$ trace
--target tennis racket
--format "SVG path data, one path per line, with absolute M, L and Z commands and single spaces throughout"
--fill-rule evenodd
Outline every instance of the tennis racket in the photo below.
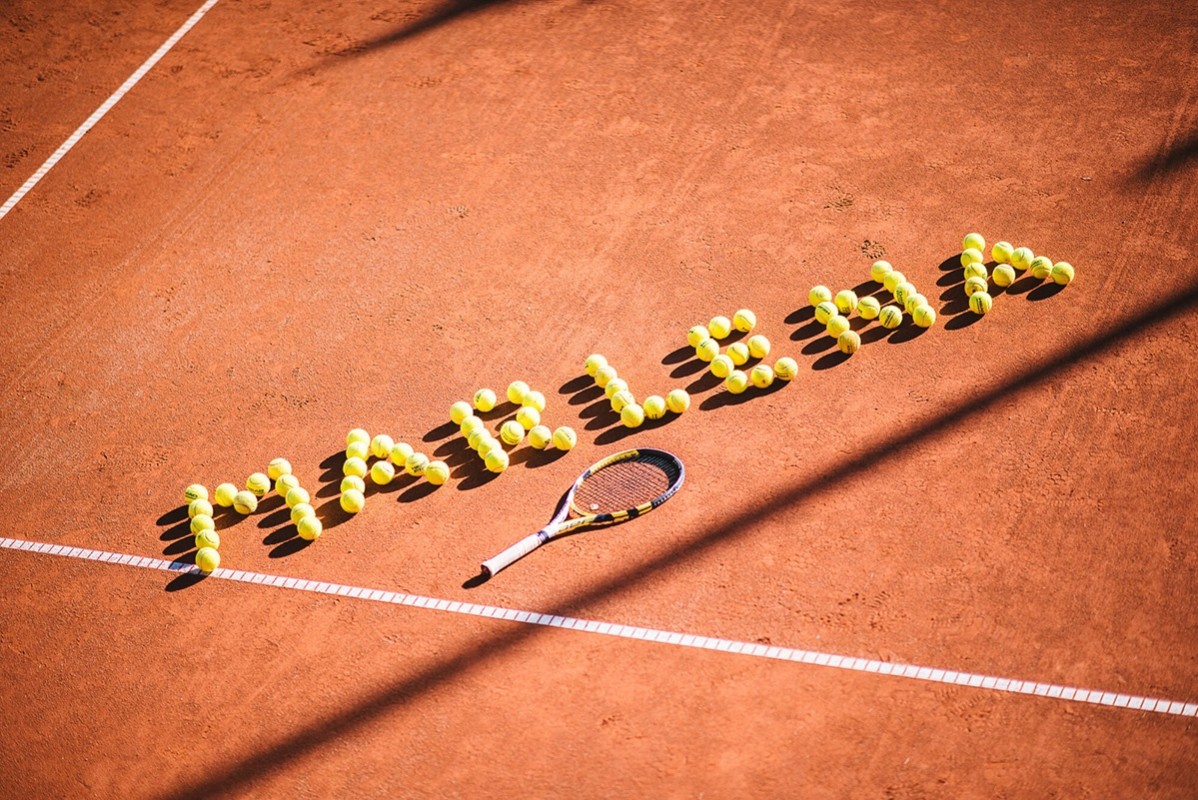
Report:
M 682 462 L 675 456 L 665 451 L 644 448 L 623 451 L 602 459 L 583 472 L 571 487 L 554 517 L 547 526 L 482 563 L 482 575 L 491 577 L 553 538 L 589 527 L 619 523 L 648 513 L 669 499 L 682 485 L 685 473 Z

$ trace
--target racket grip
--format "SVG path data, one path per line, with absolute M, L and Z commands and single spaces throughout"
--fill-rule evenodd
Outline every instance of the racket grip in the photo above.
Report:
M 492 576 L 534 550 L 550 537 L 546 535 L 546 530 L 530 535 L 512 545 L 497 555 L 483 562 L 481 566 L 485 573 Z

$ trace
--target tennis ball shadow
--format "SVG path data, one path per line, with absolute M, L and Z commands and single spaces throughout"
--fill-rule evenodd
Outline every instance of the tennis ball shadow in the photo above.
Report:
M 589 388 L 584 388 L 568 400 L 569 405 L 582 405 L 604 396 L 604 389 L 592 383 Z
M 965 293 L 964 282 L 954 284 L 941 293 L 939 299 L 946 302 L 967 302 L 967 297 Z
M 878 284 L 872 280 L 866 280 L 853 287 L 852 291 L 860 297 L 861 296 L 870 294 L 877 290 Z
M 809 342 L 802 348 L 801 353 L 808 356 L 822 353 L 836 346 L 836 340 L 830 336 L 826 335 L 825 329 L 825 335 Z
M 940 271 L 945 272 L 962 269 L 962 266 L 960 260 L 961 253 L 959 252 L 943 260 L 939 266 Z
M 594 440 L 596 445 L 604 446 L 618 442 L 636 434 L 657 429 L 672 423 L 680 415 L 674 414 L 669 414 L 656 420 L 647 420 L 640 426 L 636 428 L 629 428 L 621 424 L 602 431 Z
M 433 451 L 433 455 L 442 458 L 469 451 L 471 450 L 468 442 L 465 437 L 459 436 L 445 442 L 440 445 Z
M 163 550 L 163 555 L 170 556 L 174 556 L 195 549 L 194 535 L 189 532 L 188 536 L 176 540 L 168 544 Z
M 708 391 L 717 387 L 722 383 L 721 379 L 708 370 L 697 379 L 693 381 L 684 388 L 689 394 L 698 394 Z
M 337 451 L 326 457 L 318 464 L 321 469 L 327 470 L 335 468 L 339 468 L 345 459 L 345 455 L 344 451 Z
M 231 507 L 215 507 L 213 517 L 215 525 L 215 529 L 219 531 L 230 528 L 238 524 L 247 516 L 241 514 Z
M 709 411 L 728 406 L 739 405 L 752 400 L 756 398 L 772 394 L 786 387 L 789 382 L 776 380 L 770 387 L 763 389 L 751 386 L 744 392 L 738 395 L 725 391 L 714 394 L 704 399 L 699 406 L 700 410 Z
M 1045 283 L 1029 292 L 1027 296 L 1027 300 L 1038 302 L 1053 297 L 1065 289 L 1065 285 L 1052 282 Z
M 400 494 L 397 499 L 400 503 L 408 503 L 416 501 L 428 496 L 438 490 L 440 486 L 432 484 L 427 481 L 420 481 L 411 486 Z
M 474 413 L 481 418 L 487 421 L 495 421 L 507 416 L 512 415 L 520 408 L 517 404 L 505 400 L 497 405 L 489 411 L 485 412 L 481 412 L 476 409 Z
M 422 438 L 422 441 L 429 443 L 442 440 L 447 438 L 458 432 L 458 425 L 450 421 L 428 431 Z
M 593 379 L 585 374 L 583 374 L 572 378 L 565 382 L 558 390 L 559 394 L 574 394 L 583 390 L 589 386 L 593 385 Z
M 316 515 L 320 519 L 325 530 L 337 527 L 348 521 L 354 516 L 345 511 L 340 505 L 340 498 L 328 501 L 316 508 Z
M 671 365 L 680 363 L 685 361 L 694 355 L 694 348 L 688 345 L 684 345 L 664 356 L 660 362 L 664 365 Z
M 584 425 L 584 429 L 590 431 L 604 429 L 620 422 L 622 417 L 611 409 L 610 404 L 605 404 L 604 408 Z
M 895 329 L 888 329 L 879 325 L 867 328 L 860 333 L 862 344 L 869 344 L 884 340 L 894 333 Z
M 924 335 L 928 329 L 914 324 L 908 324 L 902 326 L 895 331 L 893 335 L 889 337 L 888 344 L 900 344 L 912 341 Z
M 381 485 L 367 479 L 364 495 L 368 499 L 376 495 L 389 494 L 403 490 L 418 482 L 419 478 L 399 469 L 393 478 L 389 483 Z
M 487 484 L 499 477 L 500 473 L 494 473 L 486 469 L 480 460 L 479 465 L 479 471 L 466 475 L 457 485 L 458 491 L 469 491 Z
M 271 513 L 264 516 L 257 524 L 260 529 L 272 528 L 285 523 L 290 520 L 290 508 L 284 505 L 283 507 Z
M 169 526 L 188 519 L 188 505 L 184 504 L 169 511 L 160 516 L 156 523 L 158 526 Z
M 701 371 L 706 368 L 706 362 L 694 357 L 692 360 L 688 361 L 673 369 L 670 373 L 670 377 L 675 378 L 680 378 L 689 376 Z
M 946 330 L 960 330 L 969 327 L 982 319 L 982 315 L 971 313 L 962 313 L 949 319 L 945 326 Z
M 555 447 L 551 447 L 541 450 L 529 446 L 520 448 L 512 453 L 510 460 L 510 466 L 523 465 L 531 469 L 542 467 L 555 462 L 565 455 L 567 451 L 560 450 Z
M 1027 273 L 1021 277 L 1008 287 L 1007 290 L 1011 295 L 1018 295 L 1027 293 L 1037 286 L 1042 284 L 1042 281 Z
M 970 311 L 968 300 L 962 292 L 962 297 L 949 302 L 942 307 L 938 316 L 947 317 L 956 317 L 966 312 Z
M 797 324 L 812 320 L 814 315 L 814 308 L 809 305 L 804 305 L 788 314 L 784 319 L 784 323 L 788 325 Z
M 580 419 L 590 419 L 612 413 L 611 404 L 610 400 L 604 397 L 582 409 L 579 413 Z
M 314 496 L 323 499 L 336 495 L 340 493 L 340 480 L 336 480 L 323 484 L 317 491 Z
M 160 541 L 173 541 L 183 537 L 192 535 L 190 529 L 190 520 L 185 518 L 185 520 L 163 531 L 160 536 Z
M 793 341 L 801 341 L 826 332 L 825 325 L 812 318 L 804 325 L 791 332 L 789 338 Z
M 262 541 L 263 545 L 270 546 L 276 545 L 297 537 L 298 533 L 295 524 L 290 523 L 274 530 L 267 534 Z
M 943 274 L 936 280 L 936 285 L 942 287 L 947 287 L 964 283 L 964 276 L 963 271 L 956 271 Z
M 813 362 L 812 369 L 816 371 L 826 370 L 847 362 L 852 356 L 839 350 L 836 350 L 825 355 Z
M 273 559 L 283 558 L 297 553 L 305 549 L 313 543 L 297 536 L 281 543 L 275 547 L 269 552 L 268 556 Z
M 179 574 L 165 585 L 165 591 L 170 592 L 174 592 L 189 588 L 196 585 L 205 580 L 209 576 L 205 573 L 196 571 L 190 571 Z

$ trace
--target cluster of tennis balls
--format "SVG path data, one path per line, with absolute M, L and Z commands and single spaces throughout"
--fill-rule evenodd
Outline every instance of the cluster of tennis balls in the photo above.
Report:
M 1054 262 L 1048 257 L 1035 255 L 1028 246 L 1015 247 L 1007 241 L 996 242 L 991 249 L 991 257 L 996 264 L 992 273 L 988 273 L 984 258 L 985 240 L 979 233 L 970 233 L 963 238 L 960 261 L 964 269 L 965 283 L 964 288 L 972 311 L 982 316 L 991 309 L 993 300 L 989 290 L 989 279 L 998 287 L 1008 287 L 1016 280 L 1018 272 L 1028 271 L 1036 280 L 1050 279 L 1061 286 L 1071 283 L 1075 275 L 1074 267 L 1066 261 Z
M 553 430 L 541 423 L 547 400 L 543 393 L 530 387 L 525 381 L 515 380 L 506 389 L 507 400 L 519 407 L 514 417 L 503 422 L 495 435 L 488 430 L 485 421 L 473 412 L 488 413 L 498 405 L 498 396 L 489 388 L 481 388 L 474 394 L 472 403 L 459 401 L 452 404 L 449 411 L 450 420 L 457 425 L 471 448 L 476 451 L 488 471 L 498 474 L 504 472 L 510 464 L 510 457 L 504 446 L 515 448 L 526 439 L 534 449 L 543 450 L 552 446 L 563 451 L 571 450 L 577 442 L 576 432 L 566 425 Z
M 584 370 L 604 392 L 614 412 L 619 414 L 622 424 L 628 428 L 638 428 L 647 420 L 661 419 L 669 411 L 679 415 L 691 407 L 689 394 L 681 388 L 672 389 L 664 398 L 659 395 L 650 395 L 641 402 L 631 393 L 627 381 L 620 377 L 614 366 L 602 354 L 592 354 L 584 362 Z
M 726 388 L 731 394 L 742 394 L 750 384 L 762 389 L 770 387 L 776 378 L 785 381 L 793 380 L 798 370 L 797 362 L 788 356 L 776 360 L 773 366 L 759 362 L 747 373 L 739 368 L 746 365 L 751 359 L 763 359 L 771 352 L 771 344 L 768 338 L 760 334 L 751 335 L 746 341 L 732 342 L 722 353 L 719 342 L 731 335 L 733 330 L 743 333 L 751 333 L 756 326 L 756 316 L 750 309 L 739 309 L 731 319 L 721 315 L 714 316 L 707 325 L 696 325 L 688 330 L 687 340 L 700 360 L 709 363 L 712 374 L 723 380 Z
M 346 435 L 346 459 L 343 465 L 343 478 L 340 485 L 340 507 L 349 514 L 357 514 L 365 507 L 365 480 L 368 475 L 374 484 L 381 486 L 391 483 L 400 468 L 413 477 L 423 477 L 431 484 L 438 486 L 443 484 L 449 479 L 449 467 L 442 461 L 431 461 L 425 453 L 417 452 L 410 444 L 396 441 L 388 434 L 378 434 L 373 437 L 363 428 L 353 428 Z M 371 464 L 370 457 L 377 459 Z
M 809 293 L 808 298 L 813 307 L 816 321 L 824 325 L 828 334 L 837 340 L 837 346 L 843 353 L 851 355 L 861 347 L 861 336 L 852 329 L 848 318 L 854 310 L 864 320 L 876 320 L 886 329 L 896 329 L 903 323 L 905 310 L 919 327 L 928 328 L 935 324 L 936 314 L 927 299 L 903 273 L 895 269 L 888 261 L 878 260 L 871 267 L 871 278 L 889 291 L 896 302 L 883 306 L 875 296 L 858 297 L 853 290 L 842 290 L 833 295 L 828 287 L 821 285 L 814 286 Z

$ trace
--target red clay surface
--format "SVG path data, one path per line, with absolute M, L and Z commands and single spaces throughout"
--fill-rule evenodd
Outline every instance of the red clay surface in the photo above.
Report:
M 284 455 L 317 495 L 329 528 L 315 545 L 299 549 L 275 499 L 250 518 L 222 517 L 223 566 L 1176 700 L 1198 699 L 1198 567 L 1192 519 L 1198 305 L 1195 76 L 1198 15 L 1176 4 L 997 3 L 968 10 L 914 4 L 530 2 L 309 4 L 223 0 L 0 224 L 0 384 L 6 469 L 0 479 L 0 535 L 152 556 L 188 557 L 178 509 L 185 484 L 237 481 Z M 757 797 L 1195 797 L 1195 720 L 944 686 L 0 550 L 0 713 L 4 796 Z M 7 9 L 1 60 L 24 76 L 73 58 L 87 87 L 3 85 L 0 152 L 30 151 L 0 174 L 9 193 L 195 9 L 177 3 L 41 13 Z M 481 561 L 542 524 L 576 473 L 601 455 L 640 444 L 680 454 L 688 485 L 650 518 L 550 544 L 482 586 L 463 587 Z M 523 454 L 506 474 L 488 481 L 443 425 L 450 402 L 520 377 L 550 397 L 545 420 L 579 430 L 579 448 L 555 460 Z M 933 330 L 864 331 L 867 345 L 841 360 L 803 309 L 809 286 L 855 287 L 880 255 L 898 266 L 942 311 Z M 688 326 L 742 307 L 756 310 L 762 332 L 802 367 L 793 384 L 733 401 L 680 349 Z M 435 492 L 404 480 L 374 494 L 356 519 L 334 513 L 344 432 L 355 425 L 407 440 L 454 463 L 455 479 Z M 963 308 L 956 254 L 970 229 L 1073 262 L 1079 279 L 1062 292 L 1022 282 L 977 321 Z M 628 436 L 578 375 L 591 351 L 606 353 L 639 396 L 692 386 L 691 412 Z

